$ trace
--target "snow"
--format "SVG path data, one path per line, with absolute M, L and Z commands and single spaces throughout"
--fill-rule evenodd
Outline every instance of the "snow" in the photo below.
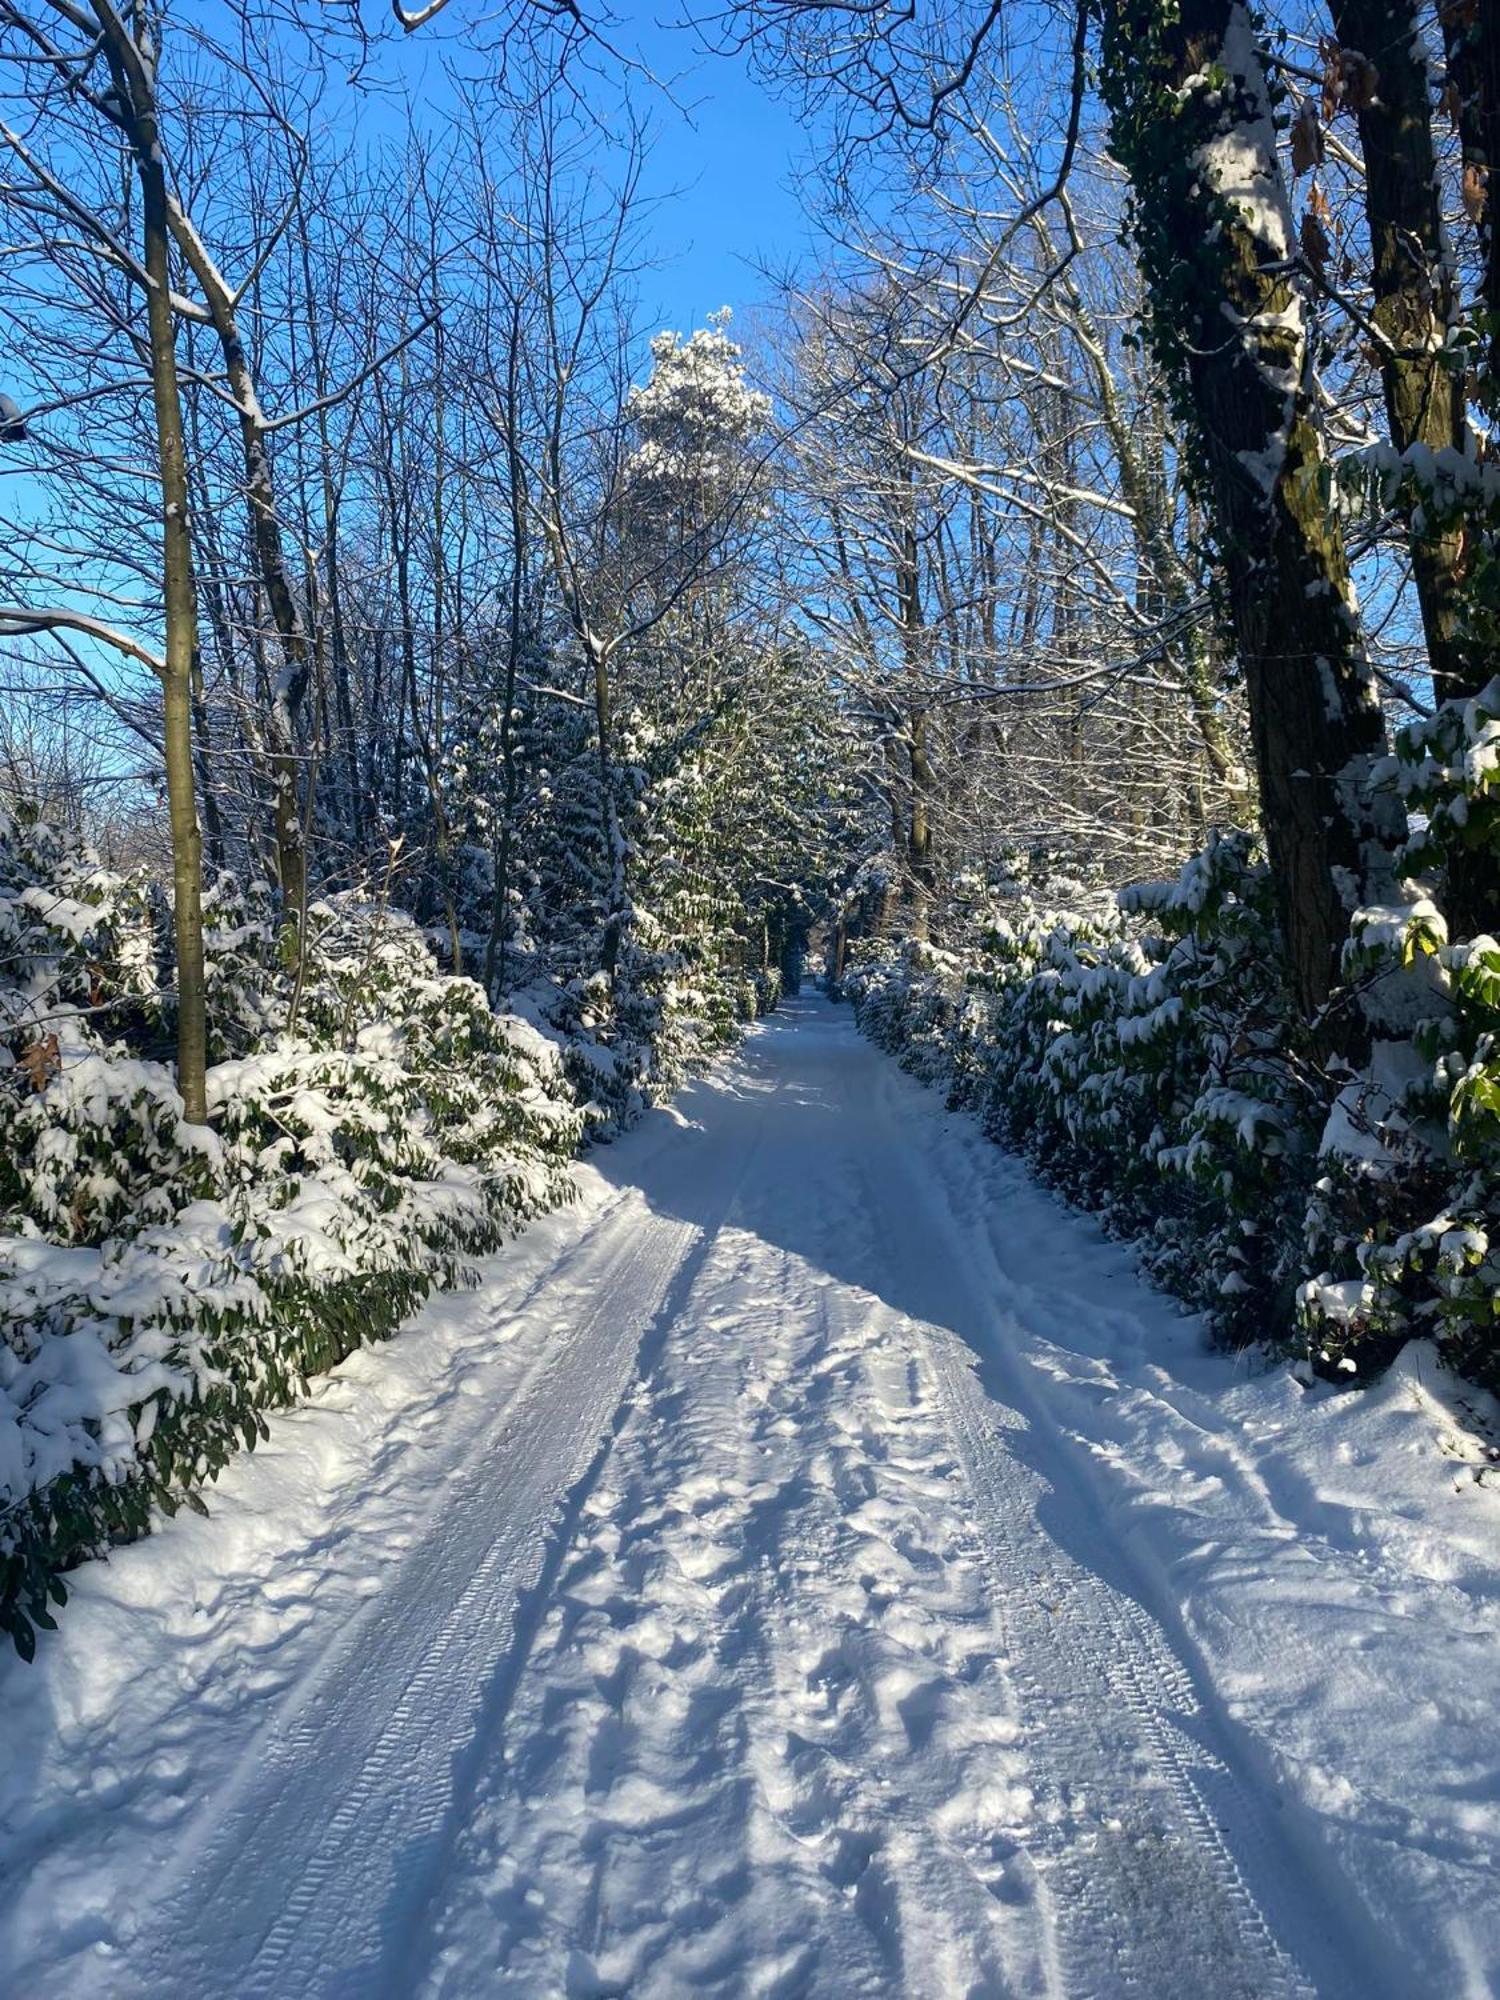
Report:
M 1291 257 L 1294 234 L 1291 210 L 1279 163 L 1272 107 L 1252 16 L 1238 0 L 1227 11 L 1222 42 L 1216 61 L 1189 81 L 1187 90 L 1215 93 L 1220 128 L 1193 152 L 1193 163 L 1206 186 L 1219 194 L 1254 240 L 1266 265 L 1282 265 Z M 1269 386 L 1284 399 L 1283 419 L 1261 448 L 1238 450 L 1236 458 L 1263 497 L 1272 497 L 1284 470 L 1287 439 L 1296 393 L 1306 365 L 1305 308 L 1294 295 L 1285 307 L 1245 318 L 1225 300 L 1220 307 Z M 1280 366 L 1270 357 L 1279 352 L 1283 358 Z M 1267 343 L 1265 335 L 1285 336 Z
M 1455 1385 L 1416 1347 L 1372 1390 L 1343 1395 L 1206 1351 L 1198 1324 L 1140 1286 L 1127 1258 L 858 1035 L 848 1014 L 807 999 L 751 1037 L 742 1056 L 577 1171 L 581 1198 L 487 1264 L 477 1290 L 435 1298 L 397 1341 L 356 1355 L 221 1478 L 208 1521 L 187 1515 L 77 1576 L 74 1601 L 32 1668 L 0 1667 L 0 1990 L 47 1996 L 734 1994 L 856 1995 L 1485 1993 L 1500 1976 L 1493 1852 L 1500 1832 L 1500 1506 Z
M 1319 1154 L 1378 1169 L 1389 1167 L 1392 1150 L 1409 1123 L 1408 1106 L 1414 1092 L 1430 1082 L 1431 1066 L 1409 1040 L 1384 1038 L 1374 1041 L 1366 1067 L 1340 1090 L 1331 1107 L 1319 1145 Z
M 1249 10 L 1237 0 L 1228 12 L 1219 61 L 1243 101 L 1216 137 L 1198 148 L 1193 158 L 1211 185 L 1226 195 L 1273 257 L 1287 257 L 1292 236 L 1289 208 L 1278 162 L 1275 131 L 1263 67 Z M 1300 316 L 1282 322 L 1300 330 Z M 1198 78 L 1189 88 L 1202 88 L 1206 79 Z M 1274 314 L 1265 323 L 1276 324 Z

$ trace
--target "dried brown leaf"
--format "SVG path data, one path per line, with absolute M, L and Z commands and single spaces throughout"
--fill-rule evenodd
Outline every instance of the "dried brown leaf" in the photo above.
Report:
M 22 1070 L 34 1091 L 39 1093 L 45 1089 L 48 1081 L 62 1069 L 58 1036 L 50 1034 L 42 1040 L 29 1045 L 17 1059 L 17 1067 Z
M 1336 113 L 1340 102 L 1341 56 L 1336 43 L 1325 37 L 1320 39 L 1319 52 L 1323 67 L 1323 74 L 1321 90 L 1321 108 L 1322 118 L 1325 123 L 1330 122 Z
M 1325 274 L 1332 252 L 1332 243 L 1321 221 L 1316 214 L 1309 210 L 1303 213 L 1300 228 L 1300 241 L 1303 254 L 1307 262 L 1320 276 Z
M 1369 108 L 1374 102 L 1378 91 L 1379 73 L 1375 65 L 1358 52 L 1344 51 L 1342 60 L 1343 101 L 1346 107 L 1355 113 Z

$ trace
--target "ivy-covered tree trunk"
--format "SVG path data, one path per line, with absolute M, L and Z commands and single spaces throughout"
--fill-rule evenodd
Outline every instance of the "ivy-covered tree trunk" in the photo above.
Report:
M 1133 183 L 1133 222 L 1148 288 L 1150 332 L 1184 430 L 1184 450 L 1221 556 L 1234 643 L 1245 680 L 1264 820 L 1295 991 L 1309 1015 L 1322 1006 L 1334 984 L 1351 911 L 1381 879 L 1383 852 L 1402 832 L 1397 802 L 1372 784 L 1372 766 L 1385 747 L 1383 716 L 1364 650 L 1341 530 L 1328 504 L 1323 440 L 1316 417 L 1305 305 L 1295 279 L 1290 211 L 1278 162 L 1268 89 L 1249 14 L 1237 0 L 1103 0 L 1103 89 L 1112 114 L 1112 142 Z
M 1130 508 L 1137 558 L 1139 599 L 1144 613 L 1158 619 L 1168 610 L 1183 622 L 1183 638 L 1173 650 L 1206 759 L 1217 781 L 1234 793 L 1247 789 L 1247 776 L 1237 761 L 1215 698 L 1214 671 L 1204 636 L 1188 615 L 1197 585 L 1174 545 L 1163 444 L 1165 417 L 1158 395 L 1151 393 L 1148 406 L 1157 420 L 1133 428 L 1123 407 L 1104 342 L 1082 293 L 1067 274 L 1061 279 L 1075 338 L 1087 357 L 1102 424 L 1116 460 L 1122 494 Z M 1038 236 L 1048 262 L 1056 262 L 1056 249 L 1046 228 L 1038 224 Z
M 1365 167 L 1365 204 L 1372 248 L 1373 322 L 1385 340 L 1380 361 L 1392 443 L 1401 452 L 1418 443 L 1435 449 L 1462 448 L 1465 430 L 1462 375 L 1444 349 L 1454 310 L 1452 266 L 1444 247 L 1425 63 L 1420 57 L 1420 26 L 1412 0 L 1330 0 L 1330 13 L 1341 44 L 1375 66 L 1374 90 L 1362 91 L 1356 112 Z M 1466 651 L 1462 613 L 1462 526 L 1431 507 L 1418 510 L 1408 501 L 1406 512 L 1413 567 L 1435 691 L 1441 700 L 1474 693 L 1488 677 Z
M 1374 88 L 1362 91 L 1356 111 L 1365 166 L 1365 203 L 1372 248 L 1373 320 L 1385 341 L 1380 360 L 1391 439 L 1397 449 L 1463 450 L 1467 428 L 1463 374 L 1446 342 L 1455 314 L 1453 267 L 1444 239 L 1421 28 L 1413 0 L 1330 0 L 1330 12 L 1341 43 L 1374 66 Z M 1459 512 L 1436 505 L 1418 481 L 1405 480 L 1400 487 L 1434 692 L 1439 701 L 1462 700 L 1480 692 L 1495 670 L 1468 598 L 1475 565 Z M 1485 852 L 1465 849 L 1449 855 L 1446 911 L 1455 934 L 1490 932 L 1500 915 L 1500 885 Z

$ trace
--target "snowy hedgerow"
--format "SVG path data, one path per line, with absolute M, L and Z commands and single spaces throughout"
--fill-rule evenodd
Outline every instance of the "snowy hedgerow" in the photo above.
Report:
M 1256 840 L 1238 832 L 1217 838 L 1187 863 L 1175 884 L 1126 891 L 1121 903 L 1160 927 L 1160 962 L 1132 996 L 1137 1010 L 1130 1026 L 1144 1050 L 1159 1041 L 1173 1071 L 1154 1157 L 1159 1171 L 1186 1184 L 1188 1202 L 1155 1224 L 1144 1262 L 1158 1280 L 1205 1310 L 1219 1327 L 1236 1338 L 1261 1339 L 1288 1322 L 1300 1265 L 1302 1223 L 1329 1086 L 1302 1042 L 1286 982 L 1270 873 Z
M 1360 912 L 1347 956 L 1351 976 L 1373 977 L 1393 967 L 1424 973 L 1426 1004 L 1409 1035 L 1377 1041 L 1368 1066 L 1342 1089 L 1325 1145 L 1325 1167 L 1309 1222 L 1310 1276 L 1302 1300 L 1304 1326 L 1314 1359 L 1377 1360 L 1410 1334 L 1436 1334 L 1456 1366 L 1490 1384 L 1500 1377 L 1500 945 L 1490 933 L 1451 935 L 1476 887 L 1492 906 L 1500 847 L 1500 683 L 1498 679 L 1472 700 L 1450 702 L 1398 734 L 1394 766 L 1411 811 L 1413 832 L 1405 854 L 1406 900 L 1392 909 Z
M 863 1027 L 912 1071 L 977 1113 L 993 1136 L 1023 1152 L 1042 1176 L 1137 1242 L 1149 1274 L 1205 1312 L 1231 1338 L 1259 1338 L 1291 1317 L 1303 1215 L 1328 1093 L 1315 1068 L 1296 1056 L 1267 871 L 1249 835 L 1218 837 L 1171 882 L 1143 885 L 1117 896 L 1058 872 L 1055 856 L 1014 856 L 1006 873 L 970 899 L 964 947 L 955 953 L 923 943 L 868 948 L 845 978 Z
M 781 1002 L 785 987 L 784 975 L 780 966 L 757 967 L 749 976 L 748 997 L 750 1004 L 745 1018 L 759 1018 L 773 1013 Z
M 845 994 L 854 1001 L 861 1027 L 880 1047 L 897 1056 L 901 1066 L 928 1083 L 951 1090 L 958 1063 L 955 1030 L 964 995 L 965 965 L 957 955 L 937 950 L 923 940 L 908 940 L 893 952 L 881 939 L 853 947 L 843 981 Z
M 1330 1071 L 1287 991 L 1270 875 L 1255 839 L 1241 832 L 1215 838 L 1175 879 L 1104 896 L 1023 861 L 970 897 L 954 951 L 915 941 L 857 946 L 845 982 L 866 1032 L 1030 1159 L 1040 1175 L 1136 1242 L 1147 1273 L 1206 1314 L 1226 1338 L 1278 1342 L 1341 1379 L 1367 1374 L 1411 1334 L 1435 1335 L 1454 1364 L 1485 1381 L 1500 1372 L 1500 943 L 1487 934 L 1451 942 L 1439 897 L 1459 851 L 1497 857 L 1496 775 L 1500 768 L 1500 685 L 1403 733 L 1396 754 L 1416 827 L 1406 862 L 1413 875 L 1398 904 L 1357 914 L 1345 960 L 1349 981 L 1382 981 L 1422 1018 L 1375 1041 L 1356 1070 Z
M 412 919 L 351 895 L 313 906 L 300 982 L 280 969 L 268 895 L 220 890 L 209 902 L 218 1045 L 244 1049 L 209 1068 L 210 1126 L 187 1124 L 169 1067 L 130 1046 L 160 1011 L 154 987 L 124 1014 L 91 996 L 125 990 L 140 922 L 150 905 L 65 842 L 10 824 L 0 895 L 11 950 L 0 1001 L 21 1045 L 0 1094 L 0 1625 L 28 1650 L 69 1563 L 147 1527 L 153 1507 L 172 1509 L 264 1427 L 260 1412 L 299 1394 L 307 1375 L 392 1329 L 432 1284 L 456 1280 L 525 1219 L 567 1198 L 582 1122 L 555 1045 L 522 1019 L 494 1013 L 476 983 L 441 975 Z M 45 1060 L 32 1055 L 46 1026 Z

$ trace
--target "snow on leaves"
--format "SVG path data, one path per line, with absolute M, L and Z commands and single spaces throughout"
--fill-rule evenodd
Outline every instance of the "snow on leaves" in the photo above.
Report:
M 210 1127 L 187 1124 L 169 1068 L 129 1044 L 170 1012 L 171 992 L 147 982 L 156 962 L 138 934 L 154 913 L 136 884 L 102 869 L 84 847 L 39 821 L 0 825 L 0 1019 L 11 1037 L 13 1076 L 0 1087 L 0 1623 L 25 1648 L 62 1566 L 148 1524 L 152 1507 L 174 1508 L 261 1428 L 260 1409 L 292 1399 L 307 1374 L 391 1329 L 431 1284 L 453 1282 L 524 1220 L 565 1199 L 583 1122 L 554 1045 L 527 1023 L 495 1014 L 473 981 L 438 975 L 423 935 L 405 915 L 351 896 L 315 905 L 309 915 L 308 970 L 297 1032 L 269 1028 L 287 1014 L 269 893 L 229 888 L 210 898 L 209 955 L 222 1059 L 209 1070 Z

